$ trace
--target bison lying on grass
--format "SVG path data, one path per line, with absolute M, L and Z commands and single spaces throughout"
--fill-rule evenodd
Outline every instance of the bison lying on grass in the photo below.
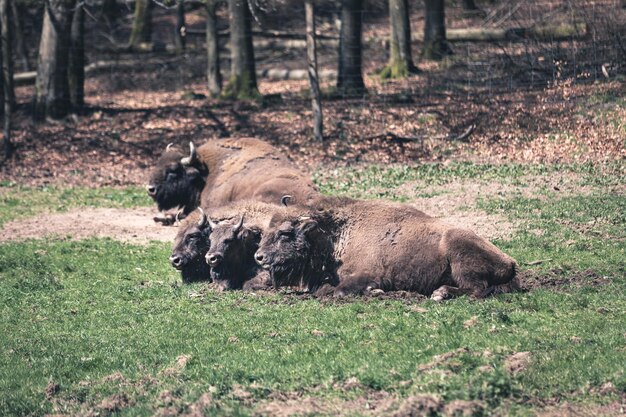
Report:
M 191 214 L 181 223 L 170 259 L 173 266 L 180 271 L 184 282 L 189 282 L 212 279 L 223 289 L 255 289 L 264 288 L 269 285 L 269 274 L 261 269 L 254 260 L 254 254 L 258 247 L 262 231 L 267 228 L 272 217 L 275 213 L 284 209 L 277 205 L 253 201 L 239 201 L 218 208 L 207 209 L 208 215 L 201 209 Z M 282 199 L 284 205 L 287 199 Z
M 276 149 L 263 141 L 252 138 L 212 140 L 197 148 L 190 141 L 190 153 L 186 155 L 169 145 L 152 170 L 147 187 L 148 194 L 156 201 L 160 212 L 178 207 L 182 209 L 181 219 L 200 206 L 206 208 L 218 207 L 233 201 L 249 199 L 271 203 L 278 202 L 283 194 L 292 194 L 295 203 L 306 204 L 319 196 L 318 189 L 307 176 L 300 172 Z M 163 217 L 155 217 L 155 221 L 170 225 L 175 221 L 172 215 Z
M 184 220 L 181 224 L 174 242 L 174 246 L 170 260 L 171 265 L 181 272 L 183 282 L 187 283 L 206 280 L 209 278 L 210 270 L 204 259 L 204 258 L 210 247 L 210 239 L 211 229 L 206 215 L 200 209 L 198 213 L 193 213 Z
M 305 283 L 311 292 L 322 285 L 322 279 L 338 283 L 334 295 L 360 294 L 373 289 L 415 291 L 439 300 L 462 294 L 482 297 L 492 292 L 494 287 L 510 283 L 516 278 L 516 262 L 492 244 L 470 231 L 452 227 L 410 206 L 373 201 L 357 201 L 349 199 L 326 199 L 319 209 L 287 208 L 275 214 L 268 230 L 263 236 L 255 256 L 257 262 L 270 273 L 274 286 L 298 285 Z

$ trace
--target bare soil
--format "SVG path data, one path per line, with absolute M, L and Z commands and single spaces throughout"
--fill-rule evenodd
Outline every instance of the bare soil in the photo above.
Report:
M 172 242 L 176 233 L 176 228 L 157 225 L 152 219 L 155 210 L 148 208 L 118 209 L 108 208 L 85 208 L 62 213 L 40 215 L 30 218 L 11 221 L 5 224 L 0 230 L 0 241 L 12 241 L 28 239 L 49 238 L 56 238 L 83 239 L 93 237 L 106 237 L 130 243 L 146 244 L 152 241 L 161 241 Z

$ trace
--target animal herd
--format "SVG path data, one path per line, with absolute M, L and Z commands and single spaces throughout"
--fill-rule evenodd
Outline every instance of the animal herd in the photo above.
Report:
M 161 211 L 179 208 L 178 215 L 159 215 L 153 220 L 165 224 L 180 223 L 170 260 L 173 267 L 180 271 L 184 282 L 213 281 L 223 290 L 248 290 L 295 287 L 314 293 L 332 294 L 336 296 L 366 294 L 373 291 L 412 291 L 441 300 L 464 294 L 479 298 L 495 293 L 508 292 L 518 289 L 515 261 L 492 244 L 471 231 L 454 227 L 407 204 L 322 196 L 313 182 L 273 146 L 254 138 L 212 139 L 196 149 L 192 142 L 188 153 L 169 145 L 152 170 L 146 190 Z

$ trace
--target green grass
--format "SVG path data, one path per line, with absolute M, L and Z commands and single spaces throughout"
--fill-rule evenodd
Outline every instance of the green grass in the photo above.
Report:
M 394 193 L 402 185 L 416 180 L 442 184 L 465 179 L 524 185 L 528 175 L 550 175 L 568 168 L 587 189 L 583 195 L 543 192 L 534 199 L 516 194 L 479 199 L 475 204 L 483 210 L 516 219 L 521 226 L 511 239 L 495 243 L 520 261 L 523 273 L 548 274 L 557 281 L 590 269 L 603 278 L 603 285 L 586 282 L 584 276 L 573 284 L 499 296 L 479 302 L 463 298 L 440 304 L 412 301 L 355 298 L 347 301 L 320 301 L 287 293 L 256 295 L 239 292 L 217 293 L 200 284 L 181 286 L 178 275 L 167 263 L 170 247 L 168 243 L 137 246 L 104 239 L 80 241 L 30 241 L 0 245 L 0 415 L 43 415 L 47 413 L 148 416 L 168 407 L 182 413 L 204 393 L 211 392 L 212 400 L 206 407 L 206 415 L 252 415 L 256 403 L 267 400 L 271 392 L 296 392 L 325 401 L 345 401 L 383 390 L 399 400 L 420 393 L 433 393 L 447 402 L 457 399 L 481 401 L 485 415 L 529 415 L 536 406 L 556 399 L 592 404 L 613 402 L 626 392 L 624 333 L 626 326 L 625 195 L 613 191 L 620 183 L 623 170 L 620 166 L 502 166 L 456 164 L 439 166 L 345 169 L 346 177 L 333 173 L 317 173 L 317 180 L 325 192 L 360 195 L 375 187 Z M 50 203 L 37 203 L 33 212 L 62 209 L 86 205 L 133 205 L 134 197 L 145 203 L 138 190 L 56 190 L 35 192 L 45 195 Z M 530 362 L 526 370 L 513 374 L 506 370 L 505 361 L 512 353 L 530 351 Z M 124 395 L 121 407 L 108 409 L 105 400 L 113 395 Z M 348 390 L 336 387 L 354 377 L 360 384 Z M 18 199 L 31 201 L 27 190 L 14 186 Z M 7 214 L 11 208 L 10 199 L 0 199 L 0 210 Z M 616 392 L 601 394 L 599 388 L 610 381 Z M 175 366 L 180 355 L 188 357 L 187 366 Z M 437 360 L 437 356 L 464 348 L 445 360 Z M 46 389 L 57 385 L 57 391 L 46 397 Z
M 32 216 L 44 212 L 60 212 L 79 207 L 122 207 L 149 206 L 154 204 L 142 188 L 138 187 L 119 188 L 105 187 L 95 189 L 84 187 L 63 188 L 46 186 L 34 187 L 21 186 L 11 182 L 0 182 L 0 225 L 16 218 Z

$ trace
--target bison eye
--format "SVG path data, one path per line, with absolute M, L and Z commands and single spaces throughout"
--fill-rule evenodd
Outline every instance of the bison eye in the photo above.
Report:
M 168 172 L 166 177 L 166 181 L 172 181 L 176 179 L 178 175 L 177 174 L 177 173 L 172 172 Z

